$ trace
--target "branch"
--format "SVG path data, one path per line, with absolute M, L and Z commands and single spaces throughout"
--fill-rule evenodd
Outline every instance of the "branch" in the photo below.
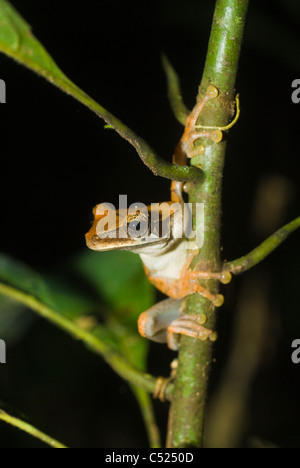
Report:
M 112 114 L 95 101 L 71 81 L 60 69 L 39 41 L 35 38 L 31 32 L 31 28 L 7 0 L 0 0 L 0 51 L 9 56 L 46 79 L 48 81 L 87 107 L 108 124 L 124 139 L 128 141 L 136 150 L 141 159 L 144 163 L 154 174 L 168 179 L 189 182 L 198 182 L 201 178 L 201 172 L 197 169 L 185 166 L 181 167 L 166 161 L 158 156 L 156 152 L 141 138 Z
M 142 388 L 150 393 L 154 393 L 156 388 L 157 378 L 141 371 L 132 365 L 126 360 L 112 347 L 107 344 L 102 340 L 88 331 L 82 328 L 75 322 L 63 316 L 40 301 L 36 298 L 32 296 L 7 285 L 0 283 L 0 293 L 17 301 L 28 307 L 42 317 L 60 328 L 71 335 L 75 339 L 83 341 L 91 351 L 102 356 L 107 363 L 111 366 L 116 373 L 131 384 L 138 387 Z M 166 397 L 169 398 L 172 393 L 172 385 L 169 385 L 167 390 Z
M 117 118 L 112 114 L 101 106 L 95 101 L 75 85 L 69 86 L 65 81 L 57 80 L 56 85 L 93 111 L 97 116 L 101 118 L 119 134 L 124 139 L 130 143 L 134 147 L 143 163 L 151 170 L 154 175 L 173 180 L 185 182 L 201 182 L 203 176 L 201 170 L 193 167 L 175 165 L 159 157 L 155 151 L 151 148 L 147 142 L 137 135 Z
M 219 91 L 219 97 L 210 101 L 205 108 L 198 123 L 204 126 L 226 126 L 232 118 L 233 101 L 235 94 L 235 83 L 248 6 L 248 0 L 217 0 L 204 72 L 199 91 L 200 99 L 204 96 L 209 85 L 214 85 Z M 172 448 L 182 448 L 201 447 L 203 443 L 204 427 L 209 378 L 212 361 L 213 346 L 212 342 L 196 340 L 185 336 L 181 336 L 177 372 L 172 400 L 168 439 Z M 217 271 L 221 267 L 220 250 L 221 215 L 222 209 L 222 185 L 223 171 L 226 147 L 226 140 L 216 144 L 207 144 L 205 153 L 201 157 L 201 166 L 205 179 L 205 183 L 202 187 L 196 185 L 190 193 L 190 202 L 205 202 L 205 237 L 203 246 L 197 259 L 198 270 L 202 268 Z M 192 314 L 204 314 L 207 318 L 207 328 L 215 330 L 216 324 L 216 310 L 211 302 L 196 294 L 187 299 L 185 313 Z M 210 285 L 213 293 L 218 293 L 219 284 L 211 280 Z M 198 164 L 192 160 L 191 164 Z
M 190 113 L 183 101 L 181 90 L 180 81 L 178 76 L 175 70 L 168 59 L 165 54 L 162 54 L 162 62 L 165 73 L 166 74 L 168 90 L 168 95 L 172 110 L 178 122 L 185 126 L 187 117 Z
M 140 407 L 145 425 L 147 431 L 149 443 L 151 448 L 162 448 L 160 434 L 154 415 L 154 411 L 152 401 L 153 401 L 149 394 L 140 388 L 132 386 L 132 390 L 135 395 Z
M 31 425 L 23 421 L 8 414 L 0 409 L 0 420 L 1 420 L 23 431 L 40 440 L 45 443 L 51 447 L 55 448 L 66 449 L 67 447 L 56 440 L 40 431 Z
M 284 242 L 290 235 L 300 227 L 300 216 L 293 221 L 284 226 L 271 236 L 259 246 L 247 255 L 240 258 L 231 262 L 225 263 L 224 268 L 225 270 L 237 275 L 241 274 L 257 265 L 262 261 Z

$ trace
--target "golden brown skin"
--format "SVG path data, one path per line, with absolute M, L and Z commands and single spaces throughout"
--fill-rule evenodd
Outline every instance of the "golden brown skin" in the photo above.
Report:
M 196 317 L 187 317 L 180 312 L 180 299 L 194 293 L 199 293 L 214 303 L 215 306 L 222 306 L 224 299 L 222 295 L 214 295 L 198 281 L 202 279 L 218 279 L 224 283 L 230 282 L 229 274 L 196 271 L 190 270 L 191 262 L 200 249 L 191 251 L 191 245 L 185 237 L 179 240 L 175 237 L 176 228 L 176 210 L 183 206 L 183 183 L 172 181 L 171 186 L 171 201 L 165 203 L 165 211 L 159 206 L 148 206 L 146 212 L 133 214 L 125 211 L 111 212 L 116 218 L 115 224 L 111 229 L 102 226 L 99 230 L 99 225 L 110 212 L 110 209 L 98 211 L 99 204 L 94 210 L 94 221 L 90 230 L 86 235 L 86 242 L 88 247 L 96 251 L 119 250 L 128 250 L 139 254 L 143 262 L 146 274 L 150 282 L 159 290 L 172 299 L 160 303 L 140 316 L 138 324 L 141 335 L 156 341 L 167 341 L 171 349 L 176 349 L 176 342 L 173 338 L 174 334 L 182 334 L 201 339 L 216 340 L 216 334 L 202 325 Z M 196 125 L 199 116 L 208 101 L 218 96 L 218 90 L 213 86 L 209 86 L 205 97 L 197 103 L 191 114 L 187 117 L 185 129 L 182 137 L 176 148 L 173 158 L 173 164 L 185 165 L 188 159 L 205 152 L 205 147 L 201 146 L 195 149 L 194 142 L 201 137 L 209 138 L 216 143 L 222 140 L 222 133 L 220 129 L 203 129 L 199 132 Z M 144 236 L 135 237 L 127 236 L 130 229 L 131 223 L 143 223 L 147 226 L 151 227 L 151 220 L 155 215 L 158 220 L 157 233 L 161 233 L 161 226 L 167 217 L 170 224 L 170 234 L 166 237 L 153 236 L 148 230 Z

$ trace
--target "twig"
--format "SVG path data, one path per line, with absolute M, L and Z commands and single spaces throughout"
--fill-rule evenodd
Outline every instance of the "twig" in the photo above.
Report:
M 16 427 L 25 432 L 54 448 L 66 449 L 67 447 L 51 437 L 42 432 L 33 426 L 23 421 L 8 414 L 0 409 L 0 420 L 1 420 L 15 427 Z
M 234 261 L 225 263 L 224 269 L 236 275 L 241 274 L 250 269 L 261 262 L 285 241 L 288 237 L 290 235 L 300 227 L 300 217 L 297 218 L 280 229 L 260 245 L 248 254 Z
M 107 363 L 123 378 L 133 385 L 142 388 L 150 393 L 154 393 L 156 386 L 157 378 L 141 371 L 132 365 L 115 350 L 96 336 L 81 327 L 73 321 L 61 315 L 57 312 L 41 302 L 34 297 L 4 284 L 0 283 L 0 293 L 17 301 L 28 307 L 50 322 L 54 324 L 68 333 L 74 338 L 83 341 L 91 351 L 102 356 Z M 166 397 L 169 398 L 172 393 L 172 384 L 170 384 L 166 392 Z
M 148 393 L 146 393 L 143 389 L 132 386 L 132 390 L 135 395 L 140 407 L 145 425 L 147 431 L 149 443 L 151 448 L 161 448 L 161 440 L 159 431 L 154 415 L 152 400 Z
M 187 116 L 189 115 L 189 112 L 183 101 L 181 90 L 180 81 L 178 76 L 175 70 L 168 59 L 165 54 L 162 54 L 162 62 L 165 73 L 166 74 L 168 90 L 168 95 L 172 110 L 178 122 L 185 126 Z
M 178 166 L 164 160 L 150 147 L 148 143 L 141 138 L 112 114 L 95 101 L 77 86 L 61 71 L 47 51 L 33 35 L 31 32 L 31 28 L 10 3 L 5 0 L 0 0 L 0 8 L 1 18 L 5 25 L 7 34 L 10 40 L 0 38 L 0 51 L 42 76 L 48 81 L 87 107 L 116 131 L 119 135 L 130 143 L 136 150 L 141 159 L 144 163 L 154 174 L 168 179 L 189 182 L 200 182 L 202 175 L 200 170 L 196 168 L 185 166 Z

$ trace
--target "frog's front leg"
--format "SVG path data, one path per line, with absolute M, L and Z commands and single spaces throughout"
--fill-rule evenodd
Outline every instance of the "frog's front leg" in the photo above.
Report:
M 217 333 L 208 329 L 203 326 L 207 318 L 201 316 L 185 315 L 182 311 L 182 300 L 167 299 L 155 305 L 140 315 L 138 322 L 139 331 L 142 336 L 156 342 L 163 343 L 167 343 L 169 348 L 177 351 L 179 343 L 179 337 L 181 334 L 202 340 L 204 341 L 208 339 L 215 341 L 217 337 Z
M 200 280 L 216 279 L 225 284 L 229 283 L 231 280 L 231 273 L 218 273 L 203 271 L 190 270 L 191 263 L 199 251 L 195 250 L 188 254 L 184 265 L 181 271 L 180 277 L 177 279 L 173 279 L 157 275 L 151 275 L 145 264 L 144 266 L 146 274 L 149 280 L 156 288 L 169 297 L 177 300 L 182 299 L 191 294 L 198 293 L 212 302 L 217 307 L 221 307 L 224 302 L 224 297 L 220 294 L 214 294 L 207 288 L 200 283 Z

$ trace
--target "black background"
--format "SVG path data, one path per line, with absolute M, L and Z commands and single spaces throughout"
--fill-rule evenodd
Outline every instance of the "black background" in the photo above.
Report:
M 57 271 L 66 259 L 85 247 L 84 234 L 89 228 L 91 209 L 96 203 L 106 201 L 117 204 L 119 194 L 128 194 L 129 202 L 140 201 L 146 203 L 168 199 L 169 181 L 154 177 L 141 162 L 133 149 L 115 133 L 103 128 L 103 123 L 89 111 L 42 79 L 2 55 L 0 61 L 0 77 L 7 83 L 7 104 L 0 107 L 1 134 L 0 153 L 0 204 L 1 216 L 0 249 L 41 270 Z M 169 160 L 183 130 L 173 117 L 167 101 L 165 80 L 160 61 L 161 50 L 167 54 L 181 77 L 186 104 L 192 109 L 203 68 L 214 4 L 211 0 L 168 0 L 148 2 L 126 1 L 46 2 L 13 0 L 13 4 L 33 27 L 33 31 L 66 74 L 78 85 L 150 143 L 161 156 Z M 287 221 L 299 215 L 299 107 L 291 102 L 291 82 L 299 77 L 300 13 L 295 2 L 271 1 L 252 1 L 237 84 L 241 97 L 242 117 L 230 135 L 224 180 L 223 246 L 225 259 L 243 255 L 262 240 L 250 227 L 251 214 L 258 184 L 269 174 L 279 174 L 289 181 L 293 193 L 282 221 Z M 24 414 L 35 424 L 70 445 L 84 447 L 145 446 L 147 441 L 138 410 L 127 386 L 101 361 L 45 322 L 37 320 L 22 341 L 8 349 L 8 364 L 0 367 L 1 399 Z M 295 235 L 258 269 L 268 274 L 275 319 L 280 321 L 280 332 L 274 347 L 274 354 L 257 375 L 251 394 L 251 414 L 249 433 L 272 441 L 282 446 L 300 446 L 299 415 L 300 368 L 291 363 L 291 341 L 300 337 L 299 234 Z M 244 279 L 237 279 L 231 287 L 230 298 L 221 319 L 224 335 L 221 341 L 218 358 L 220 369 L 226 357 L 225 345 L 230 339 L 230 326 L 236 297 Z M 0 447 L 37 447 L 39 443 L 12 429 L 0 426 Z M 166 359 L 161 359 L 162 348 L 153 345 L 149 366 L 155 374 L 167 373 L 169 356 L 166 350 Z M 165 426 L 166 406 L 158 403 L 156 407 L 160 422 Z

